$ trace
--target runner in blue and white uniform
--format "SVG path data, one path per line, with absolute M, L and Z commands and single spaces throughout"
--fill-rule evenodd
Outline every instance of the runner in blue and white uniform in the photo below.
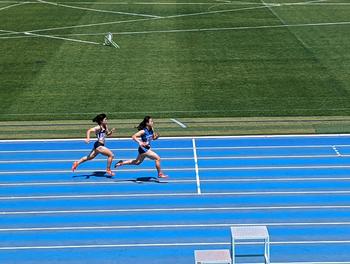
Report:
M 82 158 L 80 160 L 73 163 L 72 169 L 73 173 L 81 163 L 94 159 L 97 155 L 101 153 L 103 155 L 108 157 L 107 162 L 107 167 L 106 172 L 110 177 L 115 175 L 111 170 L 111 166 L 114 156 L 111 150 L 105 147 L 105 141 L 106 137 L 112 135 L 115 129 L 108 130 L 107 122 L 107 118 L 105 114 L 100 114 L 93 119 L 93 122 L 95 122 L 99 125 L 94 127 L 87 130 L 86 139 L 86 143 L 90 143 L 90 133 L 94 132 L 97 136 L 97 140 L 94 144 L 93 148 L 89 155 Z
M 132 160 L 127 160 L 125 161 L 121 160 L 116 163 L 115 168 L 124 165 L 137 165 L 141 164 L 146 157 L 147 157 L 155 161 L 155 163 L 159 178 L 164 178 L 169 177 L 163 173 L 161 169 L 160 162 L 160 158 L 157 153 L 154 152 L 151 148 L 151 142 L 159 138 L 159 134 L 154 133 L 153 126 L 153 120 L 150 116 L 146 116 L 142 122 L 141 122 L 137 128 L 139 131 L 132 136 L 132 139 L 139 144 L 138 153 L 139 153 L 136 159 Z

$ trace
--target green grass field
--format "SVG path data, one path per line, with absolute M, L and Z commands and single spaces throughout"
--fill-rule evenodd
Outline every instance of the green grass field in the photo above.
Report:
M 350 0 L 311 1 L 283 0 L 268 0 L 228 1 L 201 0 L 181 1 L 176 0 L 122 1 L 107 0 L 27 1 L 0 1 L 0 121 L 65 120 L 90 120 L 96 113 L 105 112 L 113 119 L 140 119 L 147 113 L 157 118 L 274 117 L 307 116 L 346 116 L 350 114 L 350 33 Z M 103 39 L 106 32 L 113 32 L 120 49 L 102 46 Z

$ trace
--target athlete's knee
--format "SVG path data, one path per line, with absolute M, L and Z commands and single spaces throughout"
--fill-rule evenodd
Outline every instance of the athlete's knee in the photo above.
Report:
M 110 155 L 109 154 L 109 158 L 114 159 L 114 157 L 115 157 L 113 153 Z
M 134 160 L 133 164 L 135 165 L 139 165 L 143 162 L 140 160 Z

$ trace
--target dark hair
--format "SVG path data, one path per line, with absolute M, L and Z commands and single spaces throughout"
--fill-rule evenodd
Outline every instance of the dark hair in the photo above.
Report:
M 137 127 L 138 130 L 143 130 L 146 126 L 146 125 L 152 117 L 148 116 L 145 116 L 143 120 Z
M 98 123 L 100 125 L 102 122 L 105 117 L 106 119 L 106 114 L 103 113 L 98 115 L 91 121 Z

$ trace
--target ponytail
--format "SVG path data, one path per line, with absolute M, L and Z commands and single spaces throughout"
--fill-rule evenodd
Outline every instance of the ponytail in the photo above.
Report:
M 145 116 L 143 120 L 137 127 L 137 128 L 139 131 L 144 129 L 151 118 L 150 116 Z
M 92 121 L 97 123 L 99 125 L 101 124 L 104 118 L 106 118 L 106 114 L 102 113 L 102 114 L 97 115 Z

